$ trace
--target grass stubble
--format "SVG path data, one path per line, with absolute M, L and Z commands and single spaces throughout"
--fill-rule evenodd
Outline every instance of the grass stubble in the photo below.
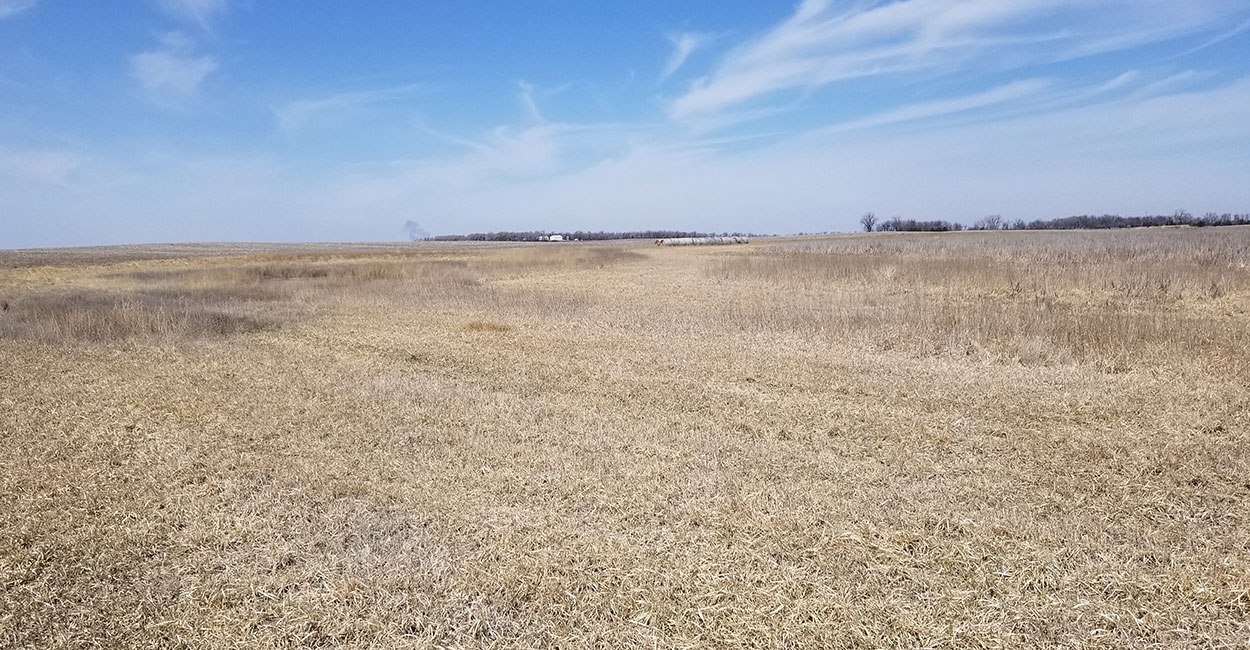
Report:
M 43 251 L 35 263 L 0 264 L 0 449 L 0 647 L 1245 647 L 1250 640 L 1250 369 L 1247 365 L 1250 229 L 840 236 L 733 247 L 668 249 L 629 245 L 379 250 L 198 250 L 188 257 L 131 251 L 88 262 Z

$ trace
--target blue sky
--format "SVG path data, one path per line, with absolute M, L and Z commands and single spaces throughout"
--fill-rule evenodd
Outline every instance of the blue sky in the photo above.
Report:
M 850 0 L 590 3 L 581 1 L 356 3 L 316 0 L 294 3 L 257 0 L 0 0 L 0 248 L 166 241 L 364 241 L 404 239 L 407 219 L 433 234 L 490 230 L 671 228 L 785 233 L 853 229 L 860 213 L 970 221 L 987 214 L 1029 219 L 1092 213 L 1250 212 L 1250 5 L 1243 0 Z

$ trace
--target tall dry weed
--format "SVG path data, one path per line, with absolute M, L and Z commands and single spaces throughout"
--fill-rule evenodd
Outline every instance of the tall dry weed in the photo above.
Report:
M 9 310 L 0 316 L 0 338 L 26 339 L 46 342 L 69 341 L 105 342 L 147 338 L 180 339 L 219 336 L 264 329 L 266 321 L 230 309 L 222 305 L 193 300 L 185 296 L 163 297 L 141 294 L 55 293 L 27 295 L 14 299 Z
M 712 276 L 738 283 L 738 296 L 723 307 L 724 317 L 744 328 L 792 330 L 926 354 L 966 353 L 1029 364 L 1086 362 L 1113 368 L 1167 361 L 1206 361 L 1221 367 L 1242 365 L 1250 334 L 1234 324 L 1239 315 L 1234 298 L 1250 295 L 1250 229 L 1231 228 L 1219 233 L 1211 230 L 1123 231 L 1079 233 L 996 233 L 851 237 L 758 248 L 751 253 L 714 262 Z

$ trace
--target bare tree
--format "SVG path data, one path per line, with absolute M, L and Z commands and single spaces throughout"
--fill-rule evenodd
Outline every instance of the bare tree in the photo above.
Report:
M 429 234 L 425 230 L 421 228 L 418 222 L 410 219 L 405 222 L 403 230 L 408 236 L 411 241 L 420 241 L 428 238 Z
M 858 220 L 865 232 L 873 232 L 877 219 L 873 212 L 867 212 Z
M 1004 221 L 1001 215 L 994 214 L 984 217 L 976 221 L 971 228 L 974 230 L 998 230 L 1003 228 Z

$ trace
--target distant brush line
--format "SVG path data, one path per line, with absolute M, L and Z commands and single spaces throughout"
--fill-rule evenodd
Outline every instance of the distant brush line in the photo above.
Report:
M 633 239 L 698 238 L 719 237 L 751 237 L 759 235 L 737 232 L 711 233 L 692 231 L 658 230 L 630 231 L 577 231 L 503 231 L 497 232 L 443 235 L 425 238 L 430 241 L 549 241 L 553 235 L 557 235 L 568 241 L 574 240 L 591 241 Z
M 655 243 L 658 246 L 679 246 L 702 245 L 715 245 L 744 244 L 749 243 L 749 238 L 738 236 L 730 236 L 728 237 L 687 237 L 665 238 L 657 239 Z
M 1052 230 L 1105 229 L 1180 226 L 1206 227 L 1250 225 L 1250 214 L 1217 213 L 1209 212 L 1197 217 L 1182 209 L 1170 215 L 1123 216 L 1119 215 L 1077 215 L 1052 219 L 1037 219 L 1030 221 L 1019 219 L 1008 221 L 1000 215 L 990 215 L 977 220 L 969 227 L 958 222 L 939 220 L 919 220 L 897 216 L 878 222 L 871 212 L 861 217 L 860 222 L 866 231 L 889 232 L 944 232 L 968 230 Z
M 1124 216 L 1116 215 L 1080 215 L 1047 220 L 1035 220 L 1027 223 L 1022 220 L 1018 220 L 1006 226 L 1012 229 L 1045 230 L 1076 229 L 1098 229 L 1121 228 L 1176 226 L 1214 227 L 1219 226 L 1250 225 L 1250 214 L 1234 214 L 1228 213 L 1218 214 L 1210 212 L 1198 217 L 1181 210 L 1171 215 Z

